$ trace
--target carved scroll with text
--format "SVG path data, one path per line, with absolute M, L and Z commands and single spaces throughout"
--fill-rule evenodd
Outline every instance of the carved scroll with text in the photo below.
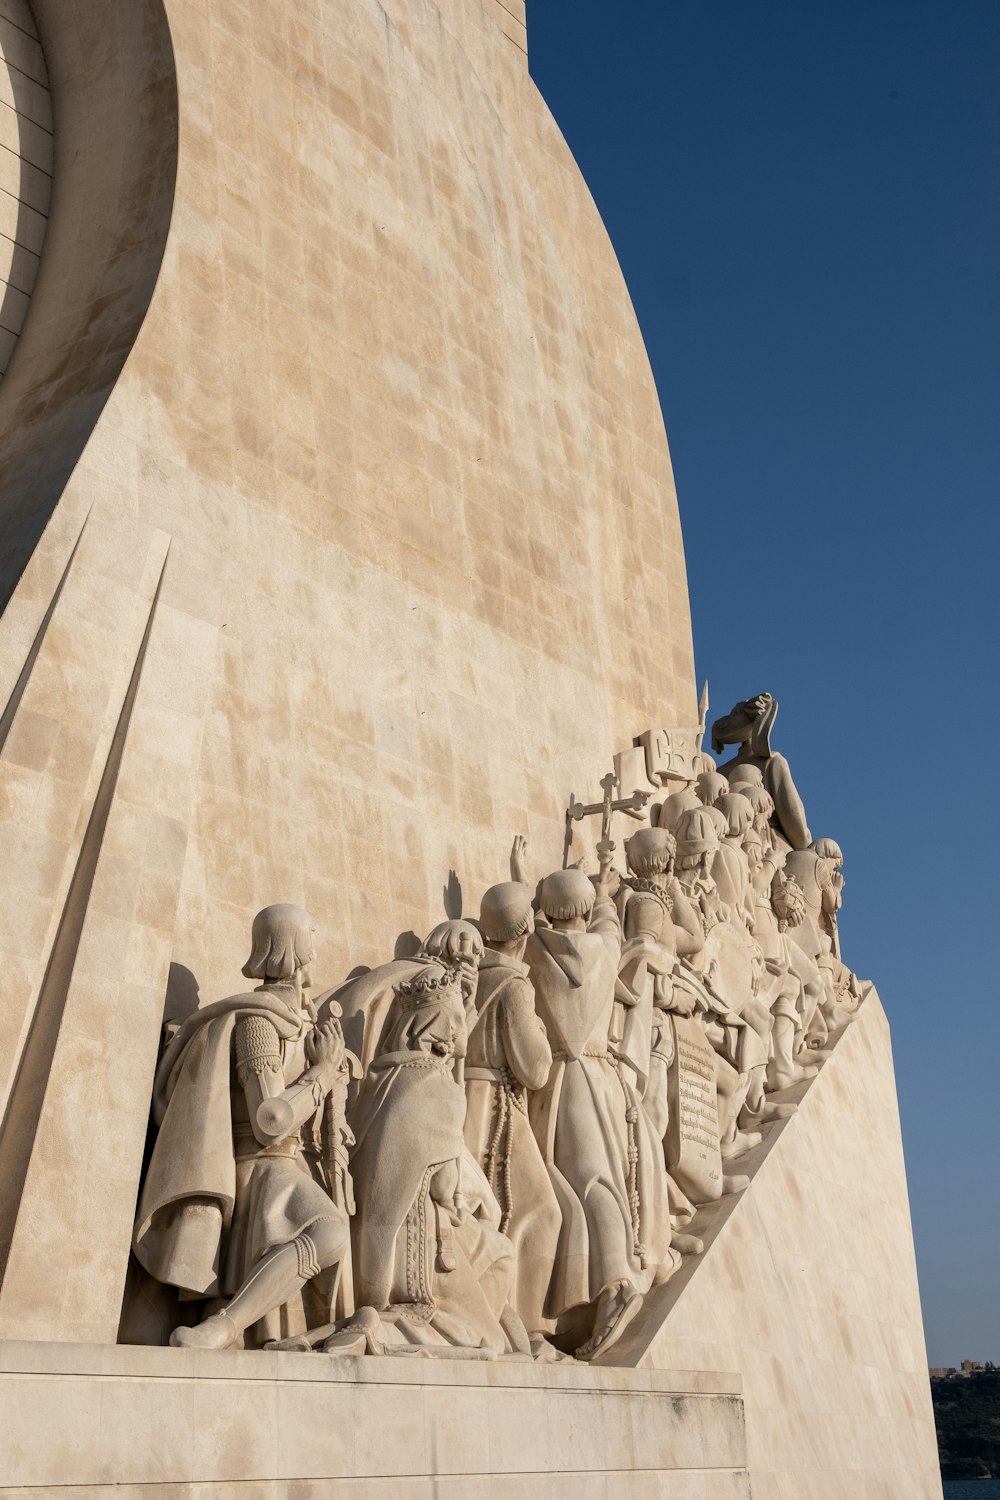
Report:
M 675 1053 L 669 1076 L 669 1120 L 665 1144 L 667 1167 L 680 1188 L 696 1203 L 714 1201 L 722 1195 L 723 1177 L 716 1092 L 715 1053 L 697 1020 L 673 1015 Z

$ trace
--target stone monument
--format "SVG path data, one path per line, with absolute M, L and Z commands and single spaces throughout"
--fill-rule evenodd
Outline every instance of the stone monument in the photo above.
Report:
M 0 1397 L 3 1495 L 658 1496 L 679 1500 L 938 1500 L 940 1493 L 887 1028 L 877 995 L 841 958 L 842 849 L 812 834 L 789 766 L 772 744 L 778 701 L 760 692 L 711 726 L 696 692 L 682 545 L 666 438 L 638 326 L 596 208 L 528 73 L 522 0 L 4 0 L 0 7 L 0 828 L 7 899 L 0 905 Z

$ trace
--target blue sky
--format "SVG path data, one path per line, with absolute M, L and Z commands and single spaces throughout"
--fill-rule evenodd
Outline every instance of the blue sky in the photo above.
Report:
M 1000 471 L 1000 4 L 995 0 L 715 0 L 647 0 L 618 8 L 600 0 L 528 0 L 531 70 L 581 166 L 616 247 L 640 320 L 663 405 L 681 502 L 699 674 L 710 678 L 713 712 L 764 689 L 781 701 L 775 743 L 790 759 L 816 835 L 837 837 L 845 851 L 844 957 L 877 984 L 890 1014 L 930 1363 L 1000 1357 L 1000 921 L 1000 791 L 990 770 L 998 737 L 998 475 Z

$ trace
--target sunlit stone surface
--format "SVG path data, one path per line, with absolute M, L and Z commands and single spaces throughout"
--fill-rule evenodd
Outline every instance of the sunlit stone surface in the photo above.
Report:
M 656 392 L 618 264 L 584 183 L 529 77 L 519 0 L 305 0 L 266 6 L 239 0 L 0 0 L 0 106 L 10 126 L 0 245 L 15 329 L 0 316 L 0 879 L 0 1428 L 10 1435 L 0 1491 L 136 1494 L 511 1496 L 934 1500 L 933 1439 L 887 1035 L 877 998 L 839 960 L 840 848 L 813 834 L 770 733 L 778 705 L 762 693 L 714 723 L 722 775 L 702 748 L 679 517 Z

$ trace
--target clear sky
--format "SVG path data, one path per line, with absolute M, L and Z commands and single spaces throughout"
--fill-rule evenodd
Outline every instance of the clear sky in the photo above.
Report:
M 875 980 L 890 1015 L 930 1363 L 1000 1357 L 1000 790 L 990 770 L 1000 731 L 997 678 L 1000 433 L 1000 3 L 996 0 L 665 0 L 528 0 L 530 68 L 579 162 L 614 242 L 637 310 L 664 408 L 683 518 L 699 675 L 709 677 L 714 714 L 763 689 L 780 699 L 775 745 L 789 757 L 816 836 L 836 836 L 845 851 L 844 955 L 858 972 Z

